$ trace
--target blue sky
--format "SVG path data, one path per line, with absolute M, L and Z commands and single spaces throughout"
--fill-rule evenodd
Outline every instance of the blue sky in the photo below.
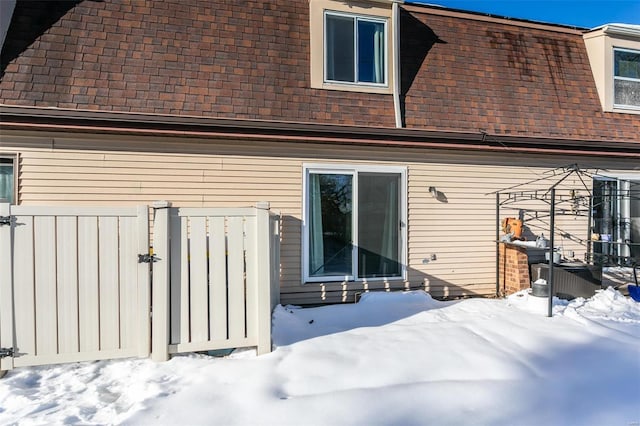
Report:
M 412 2 L 435 4 L 447 7 L 516 18 L 590 28 L 596 27 L 608 23 L 619 23 L 640 24 L 640 0 L 405 0 Z

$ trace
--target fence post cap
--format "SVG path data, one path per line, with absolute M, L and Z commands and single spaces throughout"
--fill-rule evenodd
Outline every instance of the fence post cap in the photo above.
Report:
M 171 202 L 164 200 L 158 200 L 151 203 L 152 207 L 158 209 L 171 207 Z
M 269 210 L 270 208 L 270 202 L 266 201 L 256 202 L 256 208 L 265 210 Z

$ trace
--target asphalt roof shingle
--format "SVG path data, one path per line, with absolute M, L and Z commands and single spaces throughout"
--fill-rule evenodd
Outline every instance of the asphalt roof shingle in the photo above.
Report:
M 310 89 L 308 0 L 234 2 L 186 0 L 154 0 L 144 3 L 113 0 L 106 2 L 65 2 L 39 1 L 19 2 L 2 52 L 1 104 L 192 116 L 322 123 L 394 128 L 393 96 L 386 95 Z M 587 140 L 640 141 L 640 115 L 602 112 L 582 36 L 577 30 L 454 13 L 416 5 L 403 7 L 401 18 L 401 98 L 407 128 Z

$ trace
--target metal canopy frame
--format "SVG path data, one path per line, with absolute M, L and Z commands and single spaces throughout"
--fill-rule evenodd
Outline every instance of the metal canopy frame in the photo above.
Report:
M 500 282 L 499 278 L 500 266 L 499 246 L 500 242 L 500 209 L 525 201 L 540 201 L 546 204 L 547 208 L 543 210 L 527 210 L 535 214 L 534 218 L 539 219 L 549 217 L 549 242 L 550 247 L 548 283 L 548 317 L 552 317 L 553 297 L 553 253 L 555 246 L 555 217 L 559 210 L 564 213 L 570 211 L 572 215 L 588 215 L 589 226 L 587 239 L 591 239 L 591 229 L 593 197 L 591 190 L 585 179 L 591 180 L 598 175 L 598 170 L 583 170 L 576 163 L 571 165 L 557 168 L 544 172 L 545 176 L 520 184 L 515 185 L 486 195 L 495 194 L 496 200 L 496 295 L 500 290 Z M 569 197 L 557 197 L 556 190 L 560 184 L 572 176 L 577 177 L 587 192 L 588 196 L 578 196 L 572 189 Z M 541 184 L 548 181 L 550 185 L 543 189 L 526 189 L 534 184 Z M 568 209 L 562 207 L 566 205 Z M 522 209 L 518 211 L 528 211 Z

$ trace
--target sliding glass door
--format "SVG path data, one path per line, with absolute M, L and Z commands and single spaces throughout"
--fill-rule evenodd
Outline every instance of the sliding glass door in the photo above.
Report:
M 305 234 L 305 252 L 304 259 L 305 281 L 325 281 L 394 278 L 402 277 L 403 245 L 402 219 L 403 211 L 403 171 L 375 171 L 352 169 L 308 169 L 306 173 Z

